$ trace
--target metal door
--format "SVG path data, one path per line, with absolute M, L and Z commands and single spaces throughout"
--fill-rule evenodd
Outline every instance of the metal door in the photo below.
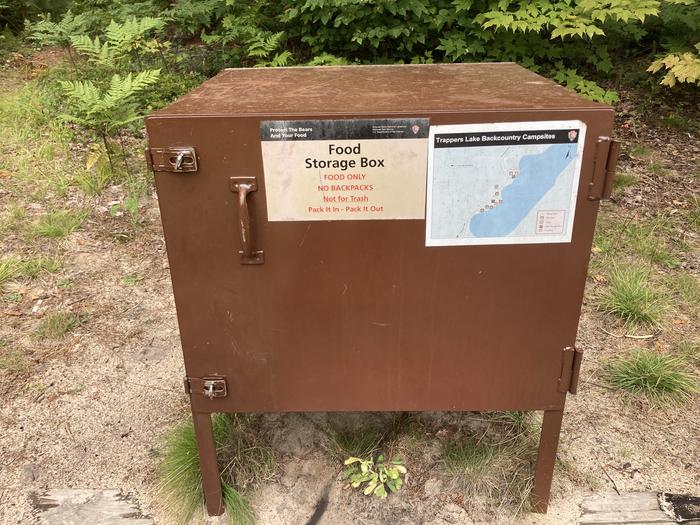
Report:
M 568 112 L 565 117 L 586 122 L 587 132 L 571 243 L 523 245 L 425 247 L 425 224 L 423 220 L 299 222 L 270 222 L 266 221 L 265 184 L 260 147 L 260 122 L 272 117 L 205 117 L 150 119 L 148 125 L 152 147 L 171 147 L 174 137 L 185 137 L 198 154 L 197 173 L 156 173 L 156 179 L 173 280 L 187 374 L 192 377 L 222 376 L 227 379 L 228 396 L 216 400 L 194 397 L 193 402 L 210 411 L 412 410 L 476 410 L 549 409 L 562 406 L 565 394 L 558 389 L 562 366 L 562 350 L 574 345 L 598 202 L 589 199 L 588 185 L 592 181 L 597 137 L 611 133 L 611 111 Z M 248 195 L 253 246 L 266 254 L 263 265 L 240 265 L 239 198 L 230 188 L 230 177 L 255 177 L 258 189 Z M 416 114 L 430 119 L 431 125 L 491 122 L 552 120 L 563 117 L 557 111 Z M 347 118 L 387 118 L 404 115 L 343 115 Z M 339 115 L 308 115 L 314 119 L 339 119 Z

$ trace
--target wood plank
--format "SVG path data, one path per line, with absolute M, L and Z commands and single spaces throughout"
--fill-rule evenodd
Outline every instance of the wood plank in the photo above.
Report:
M 579 519 L 579 524 L 584 525 L 589 524 L 593 525 L 636 524 L 668 524 L 673 522 L 660 508 L 658 501 L 658 496 L 656 492 L 645 492 L 641 493 L 627 493 L 619 495 L 613 493 L 595 494 L 584 499 L 581 505 L 582 514 Z
M 657 511 L 641 511 L 637 512 L 631 511 L 624 511 L 622 512 L 601 512 L 584 515 L 579 520 L 579 524 L 594 524 L 598 525 L 609 524 L 666 524 L 673 523 L 663 512 Z
M 34 506 L 39 512 L 39 522 L 44 525 L 83 525 L 87 524 L 96 525 L 156 525 L 152 518 L 143 515 L 136 503 L 128 499 L 118 490 L 60 489 L 53 489 L 34 497 Z
M 657 492 L 640 492 L 638 493 L 627 493 L 620 495 L 613 493 L 598 494 L 585 498 L 581 505 L 582 511 L 586 513 L 612 511 L 660 510 Z

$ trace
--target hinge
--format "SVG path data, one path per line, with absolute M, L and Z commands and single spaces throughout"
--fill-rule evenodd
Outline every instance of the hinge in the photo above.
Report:
M 209 399 L 227 397 L 227 387 L 226 378 L 219 376 L 209 376 L 200 378 L 186 377 L 184 381 L 185 386 L 185 390 L 188 395 L 201 395 Z
M 564 393 L 568 392 L 576 395 L 580 370 L 583 354 L 583 350 L 573 347 L 566 347 L 562 349 L 561 366 L 560 376 L 558 382 L 558 391 Z
M 146 159 L 149 170 L 156 172 L 189 173 L 197 171 L 198 165 L 196 152 L 193 147 L 171 147 L 169 148 L 146 148 L 145 153 Z
M 600 136 L 597 140 L 594 160 L 593 177 L 589 185 L 588 200 L 598 200 L 610 198 L 618 158 L 620 149 L 620 143 L 606 136 Z

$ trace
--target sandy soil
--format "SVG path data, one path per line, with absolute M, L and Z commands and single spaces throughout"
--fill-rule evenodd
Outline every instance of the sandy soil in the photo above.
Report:
M 108 218 L 105 203 L 116 197 L 107 193 L 93 204 L 98 213 L 59 246 L 66 254 L 62 272 L 27 283 L 22 302 L 2 305 L 0 336 L 28 352 L 35 366 L 29 375 L 0 375 L 0 459 L 0 524 L 27 524 L 35 521 L 31 494 L 46 488 L 115 488 L 131 495 L 161 524 L 169 522 L 152 498 L 160 444 L 165 432 L 188 411 L 182 385 L 183 369 L 173 298 L 155 196 L 142 201 L 139 233 L 132 242 L 115 242 L 114 231 L 127 226 Z M 605 359 L 627 349 L 640 346 L 668 346 L 680 338 L 698 334 L 694 316 L 678 313 L 679 321 L 664 336 L 642 341 L 610 336 L 600 328 L 618 329 L 588 304 L 597 284 L 590 282 L 578 342 L 586 351 L 578 395 L 568 399 L 549 514 L 514 514 L 514 509 L 494 509 L 489 501 L 465 498 L 438 469 L 434 453 L 429 446 L 420 462 L 424 470 L 409 474 L 406 490 L 382 502 L 348 490 L 337 477 L 341 467 L 324 452 L 322 427 L 328 423 L 328 414 L 272 414 L 263 416 L 281 467 L 275 480 L 258 489 L 252 500 L 261 525 L 306 524 L 320 498 L 327 492 L 329 505 L 319 523 L 358 524 L 555 523 L 575 523 L 582 498 L 590 492 L 659 490 L 700 494 L 700 398 L 682 407 L 654 407 L 631 401 L 605 387 L 599 376 Z M 671 174 L 663 182 L 651 181 L 629 156 L 623 156 L 620 169 L 639 173 L 642 183 L 619 194 L 617 202 L 605 205 L 607 216 L 636 210 L 647 215 L 656 199 L 664 206 L 677 197 L 682 187 L 698 194 L 697 181 L 690 172 L 698 166 L 697 138 L 673 132 L 673 140 L 633 121 L 618 132 L 630 141 L 644 141 L 664 152 L 664 163 Z M 83 324 L 58 343 L 41 342 L 30 336 L 43 312 L 63 309 L 82 314 Z M 697 251 L 683 260 L 690 273 L 698 275 Z M 441 415 L 425 415 L 428 428 L 439 428 Z M 134 274 L 143 278 L 134 284 L 125 283 L 124 276 Z M 58 285 L 67 277 L 75 283 L 69 289 Z

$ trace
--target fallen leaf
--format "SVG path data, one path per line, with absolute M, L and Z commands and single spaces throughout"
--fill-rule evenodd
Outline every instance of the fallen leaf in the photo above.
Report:
M 8 178 L 12 176 L 12 174 L 8 171 L 0 171 L 0 178 Z

